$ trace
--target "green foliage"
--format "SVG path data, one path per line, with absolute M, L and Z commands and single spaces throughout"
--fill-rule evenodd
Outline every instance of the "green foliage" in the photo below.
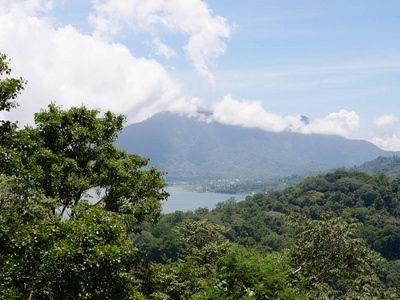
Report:
M 12 71 L 9 66 L 10 59 L 7 59 L 7 55 L 0 53 L 0 111 L 7 110 L 5 111 L 10 111 L 10 109 L 18 106 L 15 100 L 18 95 L 23 90 L 26 83 L 22 78 L 17 79 L 13 78 L 8 78 Z
M 335 218 L 332 213 L 322 214 L 321 220 L 313 220 L 288 214 L 288 223 L 296 227 L 296 232 L 301 238 L 298 244 L 291 249 L 292 260 L 296 269 L 293 273 L 295 285 L 300 287 L 306 291 L 309 299 L 331 298 L 329 297 L 348 299 L 396 299 L 394 291 L 383 289 L 378 277 L 379 263 L 382 259 L 378 253 L 368 248 L 362 240 L 353 237 L 356 229 L 360 224 L 353 220 L 347 222 L 341 218 Z
M 170 262 L 167 264 L 150 264 L 148 269 L 142 273 L 142 279 L 140 289 L 141 292 L 150 299 L 190 299 L 194 294 L 198 293 L 201 289 L 202 282 L 209 273 L 200 265 L 193 263 L 189 260 L 187 261 L 183 260 L 179 260 L 176 262 Z
M 175 262 L 169 261 L 166 265 L 151 263 L 148 269 L 142 273 L 141 287 L 140 291 L 151 299 L 189 299 L 201 290 L 203 281 L 210 276 L 217 260 L 226 254 L 231 245 L 223 235 L 227 230 L 225 227 L 209 223 L 205 220 L 201 221 L 187 220 L 177 227 L 178 236 L 186 244 L 186 249 L 182 254 L 183 256 Z
M 322 176 L 319 176 L 315 177 L 309 177 L 307 178 L 296 186 L 296 188 L 300 190 L 303 193 L 308 191 L 312 191 L 325 192 L 329 189 L 329 184 L 327 180 Z
M 214 262 L 226 252 L 229 247 L 229 241 L 222 235 L 227 232 L 229 229 L 217 224 L 210 224 L 207 220 L 197 221 L 186 219 L 182 224 L 177 227 L 177 231 L 180 238 L 186 245 L 185 254 L 189 255 L 193 259 L 197 260 L 198 263 L 206 267 L 213 264 Z
M 293 188 L 288 188 L 283 191 L 256 194 L 239 203 L 219 203 L 217 208 L 200 217 L 214 220 L 231 229 L 229 233 L 230 239 L 245 246 L 255 247 L 261 252 L 278 251 L 288 247 L 295 241 L 291 234 L 291 229 L 284 225 L 283 219 L 279 216 L 291 212 L 297 212 L 313 219 L 319 219 L 322 213 L 332 211 L 337 216 L 345 218 L 356 218 L 365 224 L 357 229 L 355 235 L 367 241 L 369 247 L 379 252 L 387 259 L 399 259 L 398 242 L 400 235 L 394 228 L 400 225 L 400 195 L 399 190 L 400 182 L 389 178 L 382 174 L 378 176 L 370 176 L 364 173 L 340 169 L 333 172 L 307 179 Z M 191 217 L 196 218 L 197 214 Z
M 15 99 L 20 93 L 24 88 L 26 81 L 21 78 L 18 79 L 7 77 L 11 75 L 11 69 L 9 66 L 10 59 L 7 59 L 7 55 L 0 53 L 0 111 L 9 111 L 13 108 L 16 108 L 18 105 Z M 17 124 L 7 120 L 0 120 L 0 155 L 1 153 L 1 148 L 11 143 L 13 139 L 13 134 L 16 128 L 17 128 Z
M 364 163 L 359 166 L 354 168 L 354 169 L 359 171 L 364 172 L 370 175 L 377 175 L 381 173 L 385 173 L 388 176 L 392 178 L 397 178 L 400 174 L 400 159 L 398 155 L 393 155 L 392 157 L 386 157 L 380 156 L 376 159 L 372 161 Z
M 195 299 L 297 299 L 304 299 L 297 289 L 291 287 L 289 273 L 290 267 L 288 258 L 285 253 L 276 253 L 264 256 L 253 250 L 247 249 L 235 244 L 227 253 L 227 254 L 218 260 L 212 279 L 206 280 L 204 284 L 204 290 L 192 298 Z
M 144 253 L 146 253 L 145 264 L 150 261 L 160 263 L 167 261 L 177 261 L 178 255 L 184 247 L 184 243 L 180 240 L 178 236 L 174 231 L 175 226 L 183 220 L 176 219 L 176 215 L 184 214 L 180 211 L 167 215 L 161 219 L 159 223 L 153 226 L 147 223 L 143 225 L 141 234 L 131 234 L 130 237 L 136 246 Z
M 99 188 L 104 192 L 96 204 L 105 203 L 105 209 L 132 216 L 132 227 L 146 221 L 154 223 L 160 216 L 161 205 L 160 201 L 165 200 L 168 194 L 164 190 L 165 183 L 160 172 L 153 168 L 146 170 L 141 168 L 147 165 L 148 159 L 135 155 L 128 154 L 122 150 L 117 150 L 113 144 L 117 136 L 117 132 L 122 129 L 124 118 L 107 111 L 103 117 L 98 117 L 99 112 L 82 107 L 64 110 L 54 104 L 50 104 L 47 110 L 43 110 L 35 115 L 36 128 L 27 127 L 16 132 L 16 136 L 12 147 L 4 148 L 0 159 L 0 171 L 5 174 L 17 176 L 30 184 L 30 188 L 50 198 L 58 198 L 61 202 L 61 215 L 65 212 L 67 208 L 76 205 L 89 189 Z
M 400 260 L 395 260 L 393 261 L 386 261 L 382 263 L 382 268 L 380 271 L 380 277 L 388 288 L 395 288 L 398 292 L 400 289 Z
M 107 111 L 102 117 L 97 110 L 90 110 L 83 106 L 65 110 L 53 103 L 35 115 L 35 127 L 18 128 L 15 123 L 1 121 L 0 150 L 0 299 L 146 299 L 137 289 L 138 284 L 132 271 L 140 263 L 141 255 L 128 237 L 128 233 L 139 233 L 143 223 L 157 223 L 160 217 L 161 201 L 166 200 L 168 193 L 164 190 L 165 184 L 162 174 L 154 168 L 144 169 L 149 159 L 115 149 L 114 143 L 123 126 L 125 118 Z M 17 106 L 14 100 L 23 88 L 24 80 L 18 79 L 0 78 L 0 110 L 9 110 Z M 0 75 L 11 75 L 6 56 L 0 55 Z M 89 191 L 97 190 L 97 199 L 87 200 Z
M 298 238 L 293 233 L 293 228 L 287 225 L 282 217 L 289 212 L 296 212 L 307 217 L 309 221 L 314 220 L 321 220 L 321 215 L 326 212 L 333 212 L 334 217 L 340 217 L 344 220 L 351 219 L 356 219 L 363 222 L 362 226 L 351 223 L 351 239 L 363 238 L 367 244 L 360 248 L 366 250 L 366 246 L 373 250 L 377 251 L 385 258 L 391 260 L 387 263 L 382 258 L 378 259 L 376 272 L 383 283 L 388 287 L 400 287 L 400 281 L 394 264 L 400 257 L 399 250 L 400 233 L 398 229 L 400 225 L 400 180 L 387 177 L 383 174 L 371 176 L 361 172 L 340 169 L 325 175 L 319 175 L 315 178 L 310 178 L 293 188 L 249 196 L 242 202 L 227 201 L 219 203 L 215 209 L 208 211 L 202 210 L 163 216 L 167 219 L 179 219 L 178 223 L 184 218 L 195 220 L 211 219 L 213 223 L 222 225 L 230 229 L 225 235 L 230 241 L 235 242 L 264 254 L 285 249 L 295 244 Z M 163 239 L 164 233 L 157 237 Z M 170 225 L 170 231 L 175 226 Z M 175 257 L 170 252 L 169 257 Z
M 12 290 L 18 299 L 132 299 L 137 292 L 134 287 L 136 281 L 130 272 L 133 264 L 138 263 L 139 256 L 137 248 L 133 246 L 126 233 L 127 229 L 123 217 L 115 213 L 106 211 L 100 207 L 90 207 L 87 201 L 74 207 L 74 216 L 67 220 L 57 220 L 49 221 L 36 219 L 29 222 L 21 221 L 17 229 L 2 250 L 0 276 L 0 299 L 7 299 L 6 295 Z

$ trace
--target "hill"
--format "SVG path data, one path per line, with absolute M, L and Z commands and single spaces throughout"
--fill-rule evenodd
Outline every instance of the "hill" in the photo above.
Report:
M 146 228 L 136 242 L 141 241 L 141 249 L 149 254 L 151 260 L 162 262 L 164 256 L 176 260 L 178 251 L 183 245 L 178 243 L 178 237 L 174 228 L 186 219 L 199 220 L 208 220 L 212 223 L 222 225 L 230 229 L 226 235 L 230 240 L 250 249 L 254 249 L 264 254 L 291 248 L 298 241 L 293 234 L 293 229 L 285 222 L 287 214 L 295 212 L 299 215 L 316 220 L 321 220 L 321 216 L 325 213 L 331 212 L 336 216 L 353 223 L 356 219 L 362 223 L 354 227 L 354 237 L 363 239 L 370 248 L 380 253 L 386 261 L 379 258 L 380 269 L 379 276 L 386 288 L 395 287 L 400 291 L 400 278 L 399 274 L 400 262 L 400 195 L 400 180 L 392 179 L 383 173 L 371 176 L 361 172 L 338 169 L 333 172 L 308 178 L 297 185 L 284 190 L 265 193 L 259 193 L 252 196 L 247 196 L 244 201 L 237 202 L 232 198 L 217 204 L 215 209 L 199 208 L 194 211 L 177 211 L 163 216 L 159 224 L 152 228 Z M 339 247 L 348 247 L 345 243 L 335 237 L 336 242 Z M 330 263 L 340 256 L 333 255 L 324 261 Z M 330 246 L 325 245 L 319 249 L 324 252 L 328 250 Z M 310 259 L 320 254 L 310 253 Z M 345 229 L 342 225 L 340 233 Z M 362 299 L 371 299 L 369 296 Z M 307 233 L 311 227 L 307 227 Z
M 231 178 L 274 178 L 294 174 L 323 171 L 329 170 L 336 167 L 351 167 L 375 159 L 380 156 L 392 156 L 398 153 L 385 151 L 366 141 L 346 139 L 342 137 L 329 135 L 307 135 L 288 132 L 268 132 L 257 129 L 225 125 L 216 122 L 208 123 L 200 121 L 196 119 L 169 113 L 160 113 L 140 123 L 133 124 L 125 127 L 116 143 L 116 147 L 127 149 L 128 153 L 140 154 L 151 159 L 149 164 L 169 173 L 166 177 L 167 181 Z
M 400 156 L 392 156 L 390 157 L 379 157 L 372 161 L 364 163 L 357 167 L 351 169 L 354 170 L 364 172 L 370 175 L 377 175 L 383 172 L 388 176 L 392 178 L 396 178 L 396 177 L 400 176 Z

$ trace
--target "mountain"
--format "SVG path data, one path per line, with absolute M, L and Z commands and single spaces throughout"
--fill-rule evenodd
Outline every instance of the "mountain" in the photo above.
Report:
M 116 142 L 118 148 L 127 149 L 128 153 L 138 154 L 150 158 L 149 166 L 155 166 L 160 170 L 168 172 L 166 176 L 167 181 L 188 180 L 242 178 L 274 178 L 299 173 L 322 171 L 338 167 L 351 167 L 375 159 L 380 156 L 389 156 L 398 155 L 398 152 L 385 151 L 366 141 L 346 139 L 342 137 L 329 135 L 309 135 L 287 132 L 268 132 L 258 129 L 220 124 L 216 122 L 208 123 L 191 118 L 170 113 L 160 113 L 142 122 L 130 125 L 124 128 Z
M 370 175 L 377 175 L 383 172 L 388 176 L 392 178 L 396 178 L 396 177 L 400 176 L 400 157 L 395 155 L 390 157 L 379 157 L 375 160 L 364 163 L 357 167 L 350 170 L 360 171 L 366 173 Z

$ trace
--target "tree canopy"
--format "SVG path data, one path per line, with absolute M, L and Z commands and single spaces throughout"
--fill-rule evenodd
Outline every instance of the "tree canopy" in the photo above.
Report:
M 35 125 L 18 128 L 17 124 L 1 120 L 0 167 L 0 299 L 138 299 L 142 297 L 136 288 L 135 279 L 130 270 L 140 262 L 140 253 L 128 237 L 128 233 L 139 233 L 142 222 L 157 223 L 160 217 L 162 202 L 168 195 L 162 173 L 155 168 L 145 169 L 149 159 L 114 148 L 114 143 L 123 126 L 125 118 L 107 111 L 102 116 L 98 110 L 91 110 L 83 106 L 65 109 L 51 102 L 48 107 L 35 114 Z M 17 107 L 16 98 L 25 83 L 24 79 L 0 78 L 0 110 L 9 110 Z M 5 55 L 0 55 L 0 74 L 8 76 L 12 73 Z

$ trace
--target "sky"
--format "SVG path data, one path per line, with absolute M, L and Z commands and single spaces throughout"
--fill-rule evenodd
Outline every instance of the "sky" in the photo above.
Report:
M 367 140 L 386 150 L 400 150 L 400 10 L 400 1 L 396 0 L 336 0 L 332 1 L 290 0 L 208 0 L 0 0 L 0 52 L 9 55 L 13 78 L 21 76 L 29 82 L 18 99 L 20 106 L 10 113 L 1 112 L 0 117 L 18 121 L 20 125 L 33 125 L 33 114 L 53 102 L 66 108 L 84 105 L 92 109 L 107 110 L 126 115 L 128 124 L 142 121 L 161 111 L 169 111 L 198 118 L 204 121 L 258 128 L 273 132 L 289 131 L 307 134 L 331 134 L 353 139 Z

